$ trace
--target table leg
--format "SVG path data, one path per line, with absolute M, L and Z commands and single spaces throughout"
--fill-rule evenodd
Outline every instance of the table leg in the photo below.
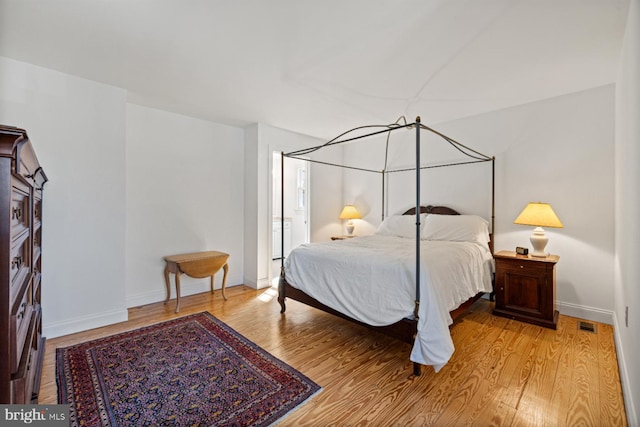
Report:
M 222 287 L 222 295 L 225 301 L 227 300 L 227 298 L 225 294 L 226 284 L 228 272 L 228 265 L 226 262 L 225 265 L 223 267 L 224 274 L 223 278 Z
M 175 272 L 176 292 L 176 308 L 175 313 L 179 313 L 180 301 L 180 271 Z
M 165 267 L 164 272 L 165 283 L 166 285 L 167 296 L 165 301 L 164 304 L 167 304 L 170 298 L 171 293 L 170 288 L 169 269 L 168 263 Z

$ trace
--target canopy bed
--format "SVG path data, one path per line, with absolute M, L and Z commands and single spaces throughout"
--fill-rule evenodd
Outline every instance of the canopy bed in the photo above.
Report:
M 310 162 L 380 174 L 382 181 L 382 223 L 374 235 L 339 241 L 305 244 L 295 248 L 281 264 L 278 299 L 283 314 L 286 310 L 285 299 L 290 298 L 379 331 L 413 345 L 410 358 L 413 363 L 415 375 L 421 375 L 421 364 L 432 365 L 437 372 L 454 353 L 448 325 L 484 293 L 492 291 L 493 258 L 490 231 L 493 232 L 494 214 L 494 158 L 478 152 L 422 124 L 419 116 L 414 123 L 359 127 L 346 132 L 322 145 L 288 153 L 282 153 L 281 172 L 284 176 L 284 158 L 303 158 Z M 491 223 L 475 215 L 461 215 L 456 210 L 443 206 L 421 206 L 420 174 L 423 169 L 458 166 L 491 161 Z M 303 157 L 326 147 L 385 134 L 386 139 L 385 168 L 381 171 L 346 165 L 333 164 Z M 415 206 L 400 215 L 385 216 L 385 182 L 389 173 L 415 173 Z M 401 129 L 415 129 L 415 168 L 388 169 L 387 158 L 390 134 Z M 423 166 L 420 156 L 420 135 L 423 131 L 431 132 L 463 154 L 467 160 Z M 371 129 L 375 131 L 352 137 L 352 132 Z M 281 197 L 281 212 L 284 212 L 284 197 Z M 280 190 L 284 194 L 284 178 Z

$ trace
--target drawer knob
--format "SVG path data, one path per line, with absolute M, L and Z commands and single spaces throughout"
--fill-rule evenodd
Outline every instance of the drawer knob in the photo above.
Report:
M 519 266 L 521 269 L 525 267 L 522 265 Z
M 21 319 L 24 315 L 27 304 L 26 302 L 23 302 L 20 307 L 20 311 L 17 316 L 18 319 Z
M 22 258 L 21 256 L 17 256 L 13 258 L 12 263 L 12 269 L 19 268 L 22 263 Z
M 19 220 L 22 216 L 22 209 L 18 207 L 13 207 L 12 210 L 12 219 L 16 219 Z

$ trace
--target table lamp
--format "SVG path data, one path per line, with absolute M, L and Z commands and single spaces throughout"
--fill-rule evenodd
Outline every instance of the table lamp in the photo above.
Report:
M 347 223 L 346 229 L 349 236 L 353 235 L 354 228 L 353 219 L 362 219 L 361 215 L 355 207 L 354 205 L 345 205 L 342 211 L 339 216 L 339 219 L 345 219 L 349 220 Z
M 514 222 L 514 224 L 527 225 L 536 227 L 531 235 L 530 240 L 534 250 L 531 255 L 535 257 L 546 257 L 547 255 L 544 250 L 548 240 L 542 227 L 563 228 L 563 225 L 549 204 L 538 202 L 532 202 L 527 205 Z

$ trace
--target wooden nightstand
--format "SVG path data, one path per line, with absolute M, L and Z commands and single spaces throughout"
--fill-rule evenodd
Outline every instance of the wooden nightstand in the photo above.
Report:
M 340 236 L 333 236 L 332 235 L 331 240 L 344 240 L 349 238 L 358 237 L 355 235 L 344 235 Z
M 518 255 L 514 252 L 508 251 L 500 251 L 494 255 L 495 261 L 495 307 L 492 314 L 535 324 L 553 329 L 557 327 L 558 312 L 555 308 L 556 287 L 555 276 L 555 266 L 559 259 L 557 255 L 550 255 L 544 258 Z

